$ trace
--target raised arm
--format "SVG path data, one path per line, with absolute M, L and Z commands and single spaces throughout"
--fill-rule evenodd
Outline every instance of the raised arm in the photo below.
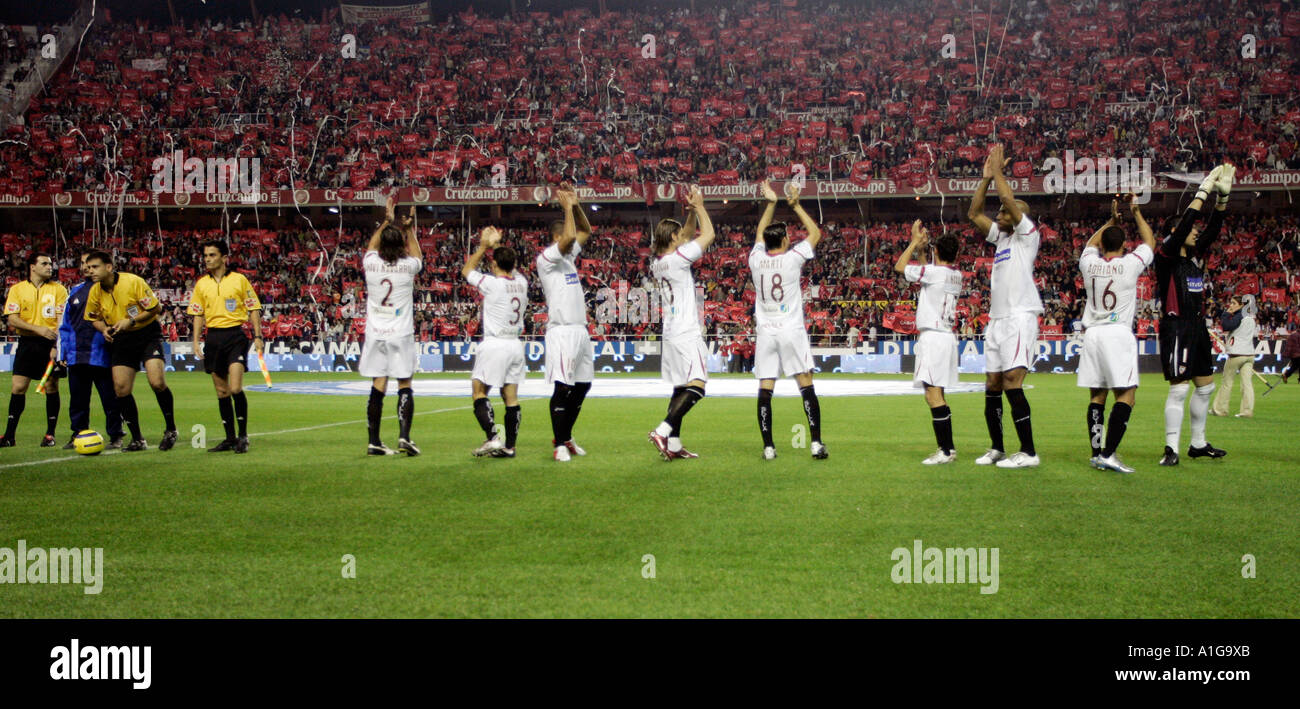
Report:
M 1085 245 L 1084 249 L 1091 248 L 1097 248 L 1099 251 L 1103 232 L 1110 227 L 1119 225 L 1119 218 L 1117 201 L 1112 199 L 1111 212 L 1110 218 L 1097 230 L 1093 234 Z
M 771 225 L 773 218 L 778 198 L 775 192 L 768 181 L 764 180 L 761 184 L 761 191 L 766 201 L 764 209 L 757 226 L 756 235 L 756 244 L 764 244 L 763 235 L 767 227 Z
M 822 237 L 822 232 L 817 224 L 799 203 L 800 189 L 792 185 L 787 185 L 788 202 L 808 234 L 807 241 L 810 247 L 816 248 Z
M 407 215 L 399 219 L 399 227 L 403 234 L 406 238 L 408 255 L 422 261 L 422 251 L 419 245 L 417 233 L 415 227 L 415 206 L 411 205 L 410 209 Z
M 575 215 L 576 195 L 569 190 L 562 187 L 557 193 L 556 199 L 559 203 L 563 213 L 564 227 L 562 233 L 556 243 L 558 250 L 563 254 L 569 254 L 578 236 L 575 221 Z
M 991 147 L 989 158 L 992 162 L 993 179 L 1001 204 L 1009 212 L 1014 224 L 1018 224 L 1023 217 L 1023 213 L 1018 204 L 1009 183 L 1006 179 L 1003 170 L 1010 160 L 1004 158 L 1004 147 L 1000 144 Z
M 592 236 L 591 227 L 578 199 L 576 191 L 570 187 L 569 192 L 572 197 L 573 203 L 569 210 L 572 214 L 575 225 L 577 242 L 580 246 L 585 247 L 587 240 Z
M 501 233 L 494 227 L 488 226 L 482 230 L 477 248 L 468 256 L 465 264 L 461 271 L 462 277 L 468 278 L 471 273 L 478 270 L 488 248 L 493 248 L 500 243 Z
M 688 198 L 692 211 L 687 220 L 688 226 L 692 220 L 699 220 L 699 236 L 694 238 L 694 242 L 699 246 L 702 252 L 707 251 L 715 239 L 715 231 L 710 217 L 707 212 L 702 195 L 698 187 L 693 187 Z
M 367 246 L 367 251 L 378 251 L 383 230 L 388 226 L 392 224 L 395 219 L 396 195 L 396 190 L 387 199 L 384 219 L 376 228 L 371 237 Z
M 993 179 L 991 153 L 984 163 L 982 178 L 977 187 L 968 210 L 968 220 L 980 233 L 981 238 L 986 237 L 992 225 L 992 220 L 984 214 L 986 195 L 989 186 Z
M 928 240 L 928 230 L 921 226 L 921 220 L 914 220 L 911 230 L 911 240 L 907 246 L 900 255 L 894 266 L 894 270 L 899 274 L 903 274 L 907 265 L 908 265 L 917 249 L 922 249 L 921 261 L 926 262 L 924 248 Z
M 1156 242 L 1153 230 L 1147 222 L 1141 212 L 1140 207 L 1134 195 L 1130 194 L 1125 196 L 1130 205 L 1131 212 L 1134 218 L 1140 239 L 1145 244 L 1154 251 L 1156 247 Z

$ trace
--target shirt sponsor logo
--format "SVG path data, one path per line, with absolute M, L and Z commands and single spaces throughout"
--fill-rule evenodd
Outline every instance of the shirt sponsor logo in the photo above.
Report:
M 578 273 L 575 272 L 571 273 L 565 273 L 565 285 L 575 285 L 579 283 L 579 278 Z
M 1011 249 L 1008 248 L 996 251 L 994 264 L 1002 263 L 1010 260 L 1011 254 Z
M 1187 289 L 1189 292 L 1198 293 L 1203 292 L 1204 288 L 1203 278 L 1200 276 L 1192 276 L 1187 278 Z

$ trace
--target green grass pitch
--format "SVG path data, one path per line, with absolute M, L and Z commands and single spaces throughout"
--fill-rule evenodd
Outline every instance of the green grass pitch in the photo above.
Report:
M 590 454 L 565 465 L 551 461 L 546 400 L 525 400 L 518 459 L 474 459 L 468 453 L 482 439 L 466 398 L 417 397 L 414 436 L 424 456 L 366 458 L 363 397 L 267 393 L 255 373 L 249 379 L 251 454 L 211 454 L 188 445 L 192 425 L 205 424 L 213 446 L 221 428 L 209 378 L 199 374 L 170 374 L 182 439 L 171 453 L 156 451 L 162 420 L 142 375 L 135 389 L 151 450 L 75 459 L 68 451 L 36 448 L 44 418 L 41 399 L 30 392 L 16 447 L 0 450 L 0 547 L 103 547 L 106 570 L 100 595 L 86 595 L 80 585 L 0 585 L 1 617 L 1295 617 L 1300 576 L 1300 448 L 1293 446 L 1300 389 L 1295 383 L 1258 398 L 1255 420 L 1210 418 L 1208 440 L 1230 452 L 1227 458 L 1160 469 L 1165 387 L 1157 376 L 1144 376 L 1121 456 L 1139 471 L 1125 476 L 1090 469 L 1085 431 L 1086 394 L 1069 375 L 1031 375 L 1028 380 L 1041 468 L 1017 471 L 974 466 L 987 444 L 980 394 L 951 395 L 959 462 L 934 469 L 919 464 L 936 446 L 921 397 L 822 397 L 827 461 L 790 446 L 804 414 L 796 398 L 777 398 L 774 413 L 780 458 L 762 461 L 753 398 L 705 398 L 686 419 L 684 440 L 701 458 L 663 463 L 645 437 L 664 414 L 665 400 L 588 398 L 575 437 Z M 891 551 L 920 539 L 926 547 L 999 548 L 999 589 L 982 595 L 977 584 L 894 584 Z M 395 395 L 386 399 L 385 441 L 396 442 Z M 276 378 L 314 380 L 351 375 L 285 373 Z M 344 578 L 342 557 L 355 557 L 355 578 Z M 1255 578 L 1243 578 L 1244 555 L 1255 558 Z M 67 436 L 66 390 L 58 442 Z M 654 556 L 654 578 L 644 578 L 646 554 Z M 823 392 L 835 387 L 836 375 L 818 378 Z

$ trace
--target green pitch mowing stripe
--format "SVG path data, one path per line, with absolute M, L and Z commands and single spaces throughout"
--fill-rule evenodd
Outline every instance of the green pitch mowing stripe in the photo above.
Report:
M 208 446 L 223 436 L 209 377 L 171 372 L 182 441 L 170 453 L 156 451 L 162 420 L 142 376 L 135 390 L 150 451 L 75 459 L 60 449 L 38 449 L 44 405 L 30 393 L 17 447 L 0 451 L 0 466 L 0 548 L 102 547 L 105 569 L 101 593 L 88 596 L 78 584 L 0 584 L 0 616 L 13 617 L 1166 617 L 1293 617 L 1300 578 L 1299 452 L 1289 445 L 1300 387 L 1282 387 L 1258 401 L 1255 420 L 1210 418 L 1208 440 L 1230 452 L 1223 461 L 1188 460 L 1173 470 L 1156 466 L 1163 444 L 1164 382 L 1146 375 L 1120 455 L 1139 472 L 1125 477 L 1087 466 L 1086 395 L 1071 376 L 1030 375 L 1034 431 L 1042 467 L 1006 471 L 972 464 L 987 445 L 981 394 L 950 396 L 959 460 L 932 469 L 919 464 L 936 446 L 922 397 L 825 397 L 821 401 L 829 460 L 813 461 L 804 447 L 802 406 L 796 397 L 773 402 L 778 460 L 761 461 L 754 400 L 705 397 L 685 420 L 683 440 L 701 459 L 664 463 L 645 436 L 663 417 L 667 401 L 587 399 L 574 437 L 590 454 L 561 465 L 552 460 L 546 399 L 525 400 L 518 459 L 475 459 L 468 454 L 484 439 L 464 399 L 417 398 L 413 436 L 424 456 L 366 457 L 363 397 L 291 395 L 249 387 L 251 448 L 249 455 L 213 454 L 190 447 L 194 424 L 206 425 Z M 981 594 L 982 583 L 894 583 L 896 549 L 911 552 L 918 539 L 924 548 L 998 549 L 997 592 Z M 388 396 L 382 438 L 394 444 L 396 396 Z M 311 381 L 351 375 L 280 373 L 276 380 Z M 1254 557 L 1254 578 L 1243 578 L 1244 555 Z M 355 559 L 355 578 L 344 578 L 345 554 Z M 58 441 L 67 437 L 66 395 Z M 818 376 L 818 387 L 834 387 L 833 376 Z M 495 398 L 496 421 L 504 422 L 504 406 Z M 1007 444 L 1015 449 L 1016 435 L 1007 421 Z

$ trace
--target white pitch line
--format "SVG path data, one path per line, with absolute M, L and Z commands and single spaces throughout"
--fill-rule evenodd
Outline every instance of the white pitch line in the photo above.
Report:
M 316 430 L 334 427 L 367 423 L 367 420 L 363 419 L 290 429 L 268 432 L 251 433 L 248 437 L 278 435 Z M 78 455 L 0 465 L 0 470 L 14 468 L 48 464 L 80 459 L 86 456 Z M 457 407 L 427 411 L 415 412 L 415 416 L 473 409 L 472 405 Z M 105 451 L 104 455 L 119 454 L 120 450 Z M 396 415 L 383 417 L 384 420 L 397 419 Z M 534 400 L 521 398 L 520 402 L 527 400 Z

